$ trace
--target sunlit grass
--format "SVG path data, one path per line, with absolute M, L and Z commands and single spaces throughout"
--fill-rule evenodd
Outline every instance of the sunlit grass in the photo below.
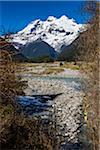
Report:
M 75 62 L 65 62 L 62 67 L 63 67 L 67 69 L 78 70 L 80 69 L 79 65 L 74 63 Z
M 56 74 L 64 71 L 64 69 L 60 67 L 48 67 L 48 69 L 47 67 L 43 73 L 44 74 Z

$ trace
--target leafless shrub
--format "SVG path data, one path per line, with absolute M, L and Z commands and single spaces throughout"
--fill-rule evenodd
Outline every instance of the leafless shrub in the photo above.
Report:
M 1 114 L 0 121 L 0 145 L 2 150 L 5 149 L 31 149 L 36 150 L 34 149 L 48 150 L 52 150 L 53 148 L 54 143 L 53 138 L 54 130 L 52 127 L 52 125 L 48 125 L 47 127 L 43 125 L 40 119 L 28 118 L 21 114 L 19 116 L 17 109 L 17 104 L 15 100 L 16 94 L 17 96 L 20 92 L 21 93 L 23 85 L 22 84 L 17 78 L 16 76 L 17 68 L 20 69 L 20 64 L 18 63 L 17 65 L 16 63 L 12 61 L 12 57 L 13 53 L 11 53 L 10 48 L 10 43 L 7 42 L 6 39 L 0 39 L 0 110 Z
M 99 38 L 99 2 L 93 1 L 89 1 L 85 6 L 85 11 L 86 11 L 92 14 L 92 18 L 89 21 L 89 27 L 88 27 L 86 32 L 84 32 L 80 39 L 79 50 L 80 51 L 79 60 L 81 59 L 85 61 L 85 68 L 83 63 L 81 69 L 85 71 L 88 77 L 87 86 L 89 88 L 85 89 L 86 95 L 84 102 L 84 109 L 87 115 L 87 123 L 89 130 L 88 130 L 89 132 L 88 133 L 91 138 L 93 146 L 93 150 L 98 150 L 99 148 L 99 133 L 98 135 L 99 129 L 99 46 L 98 42 Z
M 5 143 L 7 139 L 6 134 L 10 133 L 9 128 L 14 121 L 15 119 L 17 106 L 15 102 L 15 97 L 18 93 L 19 89 L 19 84 L 20 84 L 16 77 L 15 73 L 16 71 L 16 65 L 12 60 L 12 53 L 10 51 L 10 43 L 7 42 L 6 39 L 4 39 L 0 38 L 0 110 L 1 114 L 0 119 L 0 142 L 4 142 Z

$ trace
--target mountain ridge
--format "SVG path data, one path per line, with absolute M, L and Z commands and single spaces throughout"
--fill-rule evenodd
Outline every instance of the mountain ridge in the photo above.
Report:
M 80 33 L 84 31 L 84 24 L 77 24 L 74 19 L 70 19 L 66 16 L 64 15 L 59 18 L 57 18 L 53 16 L 50 16 L 46 19 L 48 20 L 43 21 L 39 19 L 33 21 L 27 25 L 24 29 L 20 31 L 15 34 L 11 35 L 12 36 L 12 40 L 13 44 L 16 48 L 19 48 L 24 45 L 28 43 L 31 43 L 39 39 L 40 39 L 48 44 L 55 49 L 55 51 L 59 52 L 59 53 L 63 50 L 60 48 L 64 45 L 67 46 L 71 44 L 79 35 Z

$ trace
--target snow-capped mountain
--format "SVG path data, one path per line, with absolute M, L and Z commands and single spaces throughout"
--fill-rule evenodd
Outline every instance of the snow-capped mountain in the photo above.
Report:
M 50 16 L 49 16 L 46 21 L 42 21 L 39 19 L 36 20 L 31 22 L 31 23 L 27 25 L 24 29 L 20 31 L 16 34 L 12 35 L 12 40 L 14 44 L 15 47 L 18 48 L 21 46 L 27 44 L 25 43 L 30 43 L 39 39 L 47 43 L 52 47 L 58 52 L 62 51 L 61 47 L 64 45 L 68 46 L 69 45 L 80 35 L 78 34 L 84 30 L 84 25 L 80 24 L 77 24 L 74 19 L 70 19 L 66 16 L 61 16 L 61 17 L 57 19 L 56 17 Z

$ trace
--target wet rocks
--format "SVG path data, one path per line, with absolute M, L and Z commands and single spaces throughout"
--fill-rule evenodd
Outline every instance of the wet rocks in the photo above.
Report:
M 65 146 L 69 143 L 73 143 L 74 146 L 75 144 L 75 148 L 78 142 L 79 144 L 79 135 L 82 122 L 83 115 L 82 112 L 82 107 L 83 95 L 84 95 L 79 87 L 80 87 L 80 83 L 75 81 L 74 79 L 74 77 L 72 82 L 68 82 L 65 80 L 50 79 L 42 78 L 31 78 L 33 79 L 28 79 L 28 86 L 26 90 L 24 91 L 26 95 L 30 95 L 34 94 L 41 95 L 58 95 L 54 97 L 53 109 L 53 115 L 54 121 L 56 125 L 55 127 L 56 129 L 56 136 L 58 141 L 60 141 L 57 143 L 60 143 L 60 149 L 63 150 L 67 150 Z M 74 148 L 70 149 L 72 150 L 72 149 L 74 150 Z M 79 145 L 78 146 L 79 148 Z

